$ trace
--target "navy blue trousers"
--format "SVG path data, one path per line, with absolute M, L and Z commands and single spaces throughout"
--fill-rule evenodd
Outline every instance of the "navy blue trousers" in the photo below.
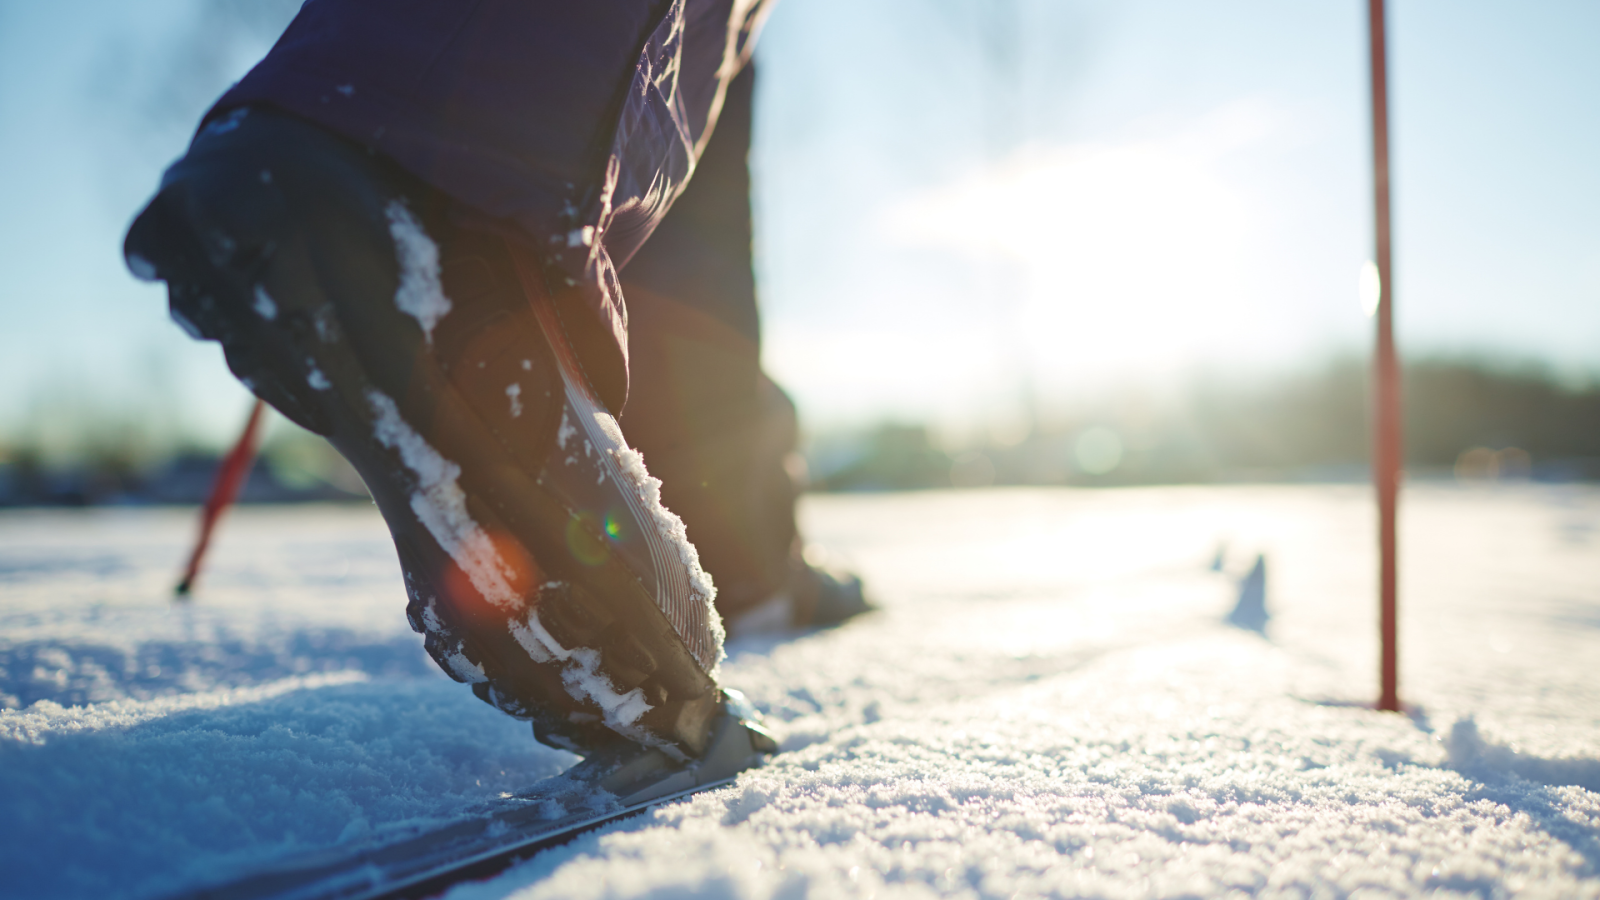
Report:
M 207 120 L 238 106 L 266 103 L 313 121 L 390 158 L 539 259 L 561 304 L 592 383 L 663 484 L 663 500 L 682 517 L 719 589 L 718 608 L 733 615 L 780 588 L 795 562 L 794 483 L 785 464 L 797 441 L 793 405 L 759 370 L 759 321 L 752 270 L 748 166 L 753 78 L 748 59 L 768 1 L 752 0 L 309 0 L 266 58 L 216 103 Z

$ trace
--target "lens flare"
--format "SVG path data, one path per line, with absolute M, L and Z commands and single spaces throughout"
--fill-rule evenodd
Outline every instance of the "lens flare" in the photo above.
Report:
M 609 529 L 608 524 L 592 513 L 580 512 L 573 515 L 569 520 L 566 530 L 566 540 L 568 548 L 575 559 L 587 566 L 597 566 L 602 564 L 609 558 L 610 548 L 608 541 L 602 535 L 608 534 Z
M 544 573 L 515 536 L 503 531 L 486 529 L 471 538 L 465 555 L 469 558 L 488 561 L 512 592 L 528 603 L 536 594 L 536 585 L 544 579 Z M 458 612 L 470 618 L 495 618 L 503 616 L 504 611 L 496 608 L 481 593 L 458 563 L 453 558 L 443 572 L 439 587 L 445 601 Z
M 1382 298 L 1382 286 L 1380 273 L 1375 263 L 1369 260 L 1363 263 L 1358 280 L 1358 292 L 1363 312 L 1369 318 L 1376 315 Z

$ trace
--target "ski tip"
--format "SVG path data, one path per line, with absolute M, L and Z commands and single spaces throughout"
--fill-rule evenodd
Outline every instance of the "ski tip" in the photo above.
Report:
M 780 748 L 775 736 L 761 725 L 745 721 L 741 723 L 750 734 L 750 741 L 753 749 L 764 755 L 772 755 L 778 753 Z
M 748 734 L 748 738 L 751 749 L 759 754 L 770 755 L 778 752 L 779 747 L 776 738 L 763 724 L 761 714 L 742 692 L 729 688 L 722 688 L 725 709 Z

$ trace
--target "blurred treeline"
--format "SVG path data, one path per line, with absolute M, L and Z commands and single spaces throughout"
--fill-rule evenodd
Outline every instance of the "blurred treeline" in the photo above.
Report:
M 1339 360 L 1295 376 L 1197 378 L 1184 388 L 1158 396 L 1131 390 L 1040 421 L 1029 434 L 952 441 L 919 424 L 885 423 L 864 430 L 817 435 L 806 448 L 813 490 L 890 490 L 997 485 L 1122 485 L 1240 481 L 1347 481 L 1367 478 L 1369 370 L 1361 360 Z M 1414 360 L 1404 372 L 1407 474 L 1478 479 L 1530 478 L 1553 481 L 1600 481 L 1600 383 L 1569 384 L 1544 369 L 1467 359 Z M 0 436 L 0 506 L 126 503 L 198 503 L 208 491 L 221 450 L 183 442 L 171 418 L 133 411 L 56 405 L 33 417 L 16 436 Z M 357 475 L 325 442 L 277 418 L 241 499 L 246 503 L 366 498 Z
M 34 412 L 16 437 L 0 436 L 0 506 L 139 504 L 198 504 L 209 494 L 223 448 L 204 447 L 188 439 L 174 427 L 173 419 L 144 410 L 112 410 L 78 402 L 65 408 L 48 405 Z M 273 415 L 258 458 L 241 492 L 241 502 L 287 502 L 366 499 L 366 492 L 354 470 L 324 440 Z
M 1370 372 L 1366 362 L 1345 358 L 1301 375 L 1264 379 L 1203 378 L 1165 397 L 1131 391 L 1040 422 L 1030 433 L 1005 439 L 943 440 L 920 424 L 886 423 L 863 431 L 820 435 L 808 449 L 814 490 L 860 490 L 1034 484 L 1122 485 L 1235 481 L 1340 481 L 1368 477 Z M 1540 367 L 1464 359 L 1435 358 L 1413 361 L 1404 372 L 1406 466 L 1411 477 L 1445 476 L 1474 479 L 1600 480 L 1600 383 L 1568 384 Z

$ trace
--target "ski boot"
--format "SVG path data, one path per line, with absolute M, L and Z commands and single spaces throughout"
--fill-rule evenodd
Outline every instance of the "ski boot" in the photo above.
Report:
M 326 437 L 359 471 L 391 531 L 409 595 L 408 619 L 439 666 L 482 699 L 531 724 L 539 741 L 585 754 L 659 756 L 668 769 L 703 757 L 733 715 L 716 679 L 724 639 L 711 585 L 679 520 L 659 503 L 659 488 L 587 383 L 538 268 L 504 237 L 395 165 L 307 121 L 263 107 L 236 109 L 205 126 L 128 231 L 124 258 L 136 277 L 167 282 L 172 317 L 194 337 L 221 342 L 230 370 L 251 390 L 301 426 Z M 741 760 L 776 748 L 753 723 L 739 732 L 750 753 L 719 751 Z
M 699 290 L 738 299 L 740 291 L 714 279 L 684 285 L 669 277 L 687 264 L 669 256 L 680 255 L 714 269 L 736 253 L 705 254 L 704 207 L 685 224 L 674 217 L 695 213 L 696 183 L 692 185 L 651 240 L 666 239 L 660 247 L 649 242 L 622 273 L 623 288 L 630 301 L 630 365 L 637 378 L 620 425 L 631 444 L 644 451 L 663 480 L 662 497 L 686 522 L 719 586 L 716 604 L 732 634 L 744 634 L 831 626 L 874 609 L 856 575 L 831 567 L 821 547 L 805 545 L 797 528 L 796 506 L 806 481 L 805 460 L 798 452 L 799 425 L 796 407 L 786 393 L 761 371 L 753 322 L 737 328 L 732 314 L 712 303 L 709 310 L 678 299 Z M 721 306 L 754 309 L 753 292 L 744 303 L 726 302 Z M 722 215 L 747 216 L 742 207 Z

